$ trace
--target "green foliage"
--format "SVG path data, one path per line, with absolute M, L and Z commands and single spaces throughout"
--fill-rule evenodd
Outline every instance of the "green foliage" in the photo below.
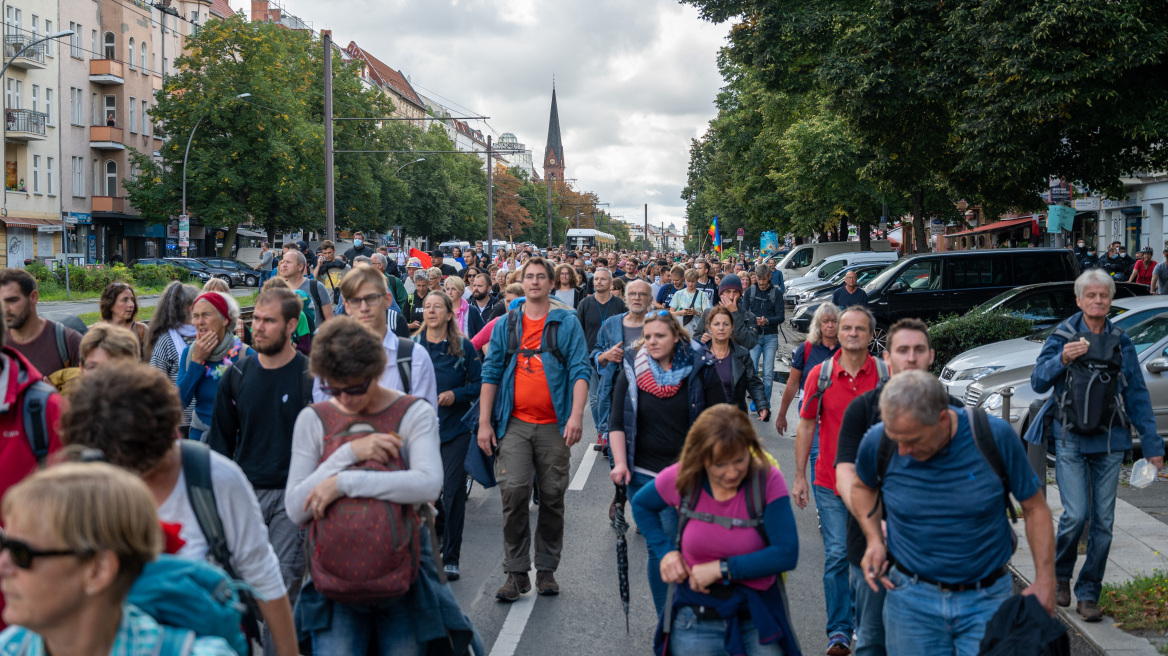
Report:
M 168 265 L 136 265 L 131 269 L 122 266 L 91 268 L 69 265 L 69 291 L 79 293 L 100 293 L 111 283 L 118 282 L 130 284 L 138 289 L 163 287 L 173 280 L 188 282 L 194 279 L 193 274 L 185 268 Z M 31 264 L 25 269 L 37 279 L 38 289 L 42 296 L 54 295 L 65 290 L 65 267 L 58 267 L 53 271 L 40 262 Z
M 1101 608 L 1105 614 L 1116 619 L 1115 625 L 1129 631 L 1151 630 L 1164 634 L 1168 629 L 1168 571 L 1156 570 L 1150 575 L 1137 575 L 1132 580 L 1119 584 L 1109 583 L 1105 584 L 1099 602 Z
M 930 341 L 935 352 L 933 372 L 939 375 L 945 364 L 961 353 L 980 346 L 1006 340 L 1033 335 L 1033 321 L 1022 318 L 1008 312 L 992 312 L 949 316 L 931 326 L 929 332 Z

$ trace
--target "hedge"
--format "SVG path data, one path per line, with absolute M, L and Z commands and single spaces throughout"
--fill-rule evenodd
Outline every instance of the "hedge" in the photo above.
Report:
M 110 283 L 117 282 L 129 283 L 136 288 L 154 288 L 166 286 L 170 281 L 177 280 L 185 282 L 193 280 L 193 274 L 185 268 L 169 265 L 135 265 L 132 269 L 117 265 L 110 267 L 91 268 L 69 265 L 69 289 L 78 292 L 102 292 Z M 43 264 L 36 262 L 29 264 L 26 270 L 37 279 L 39 289 L 44 293 L 65 290 L 65 269 L 61 267 L 51 270 Z
M 945 364 L 961 353 L 983 345 L 1031 335 L 1034 331 L 1033 321 L 1005 312 L 990 312 L 946 317 L 931 327 L 929 331 L 930 340 L 936 355 L 932 369 L 935 374 L 940 374 Z

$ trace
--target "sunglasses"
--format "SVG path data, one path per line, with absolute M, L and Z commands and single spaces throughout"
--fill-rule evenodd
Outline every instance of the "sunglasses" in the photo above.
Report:
M 671 312 L 667 310 L 658 310 L 651 312 L 646 316 L 654 316 L 659 317 L 668 316 Z
M 332 387 L 322 383 L 321 390 L 324 394 L 334 397 L 338 397 L 344 394 L 351 396 L 360 396 L 366 394 L 374 379 L 369 379 L 362 384 L 345 388 Z
M 23 541 L 10 538 L 0 529 L 0 551 L 7 551 L 14 565 L 21 569 L 31 569 L 34 559 L 44 557 L 76 556 L 81 557 L 91 555 L 92 552 L 68 550 L 36 550 Z

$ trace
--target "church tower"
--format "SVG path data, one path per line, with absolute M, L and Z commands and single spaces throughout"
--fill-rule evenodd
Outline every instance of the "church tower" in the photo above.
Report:
M 545 179 L 550 180 L 563 181 L 565 168 L 563 148 L 561 138 L 556 94 L 553 84 L 553 90 L 547 143 L 543 165 Z

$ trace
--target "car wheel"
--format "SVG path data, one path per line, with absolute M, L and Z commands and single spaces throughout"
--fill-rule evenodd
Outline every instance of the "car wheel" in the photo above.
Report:
M 245 278 L 244 285 L 250 287 L 254 286 L 258 286 L 258 277 L 253 275 L 247 275 Z
M 874 356 L 878 356 L 882 354 L 886 347 L 886 339 L 889 326 L 886 322 L 881 321 L 877 321 L 869 347 L 870 354 Z
M 221 275 L 219 276 L 215 276 L 223 280 L 227 284 L 229 288 L 233 288 L 233 283 L 231 277 L 228 275 Z

